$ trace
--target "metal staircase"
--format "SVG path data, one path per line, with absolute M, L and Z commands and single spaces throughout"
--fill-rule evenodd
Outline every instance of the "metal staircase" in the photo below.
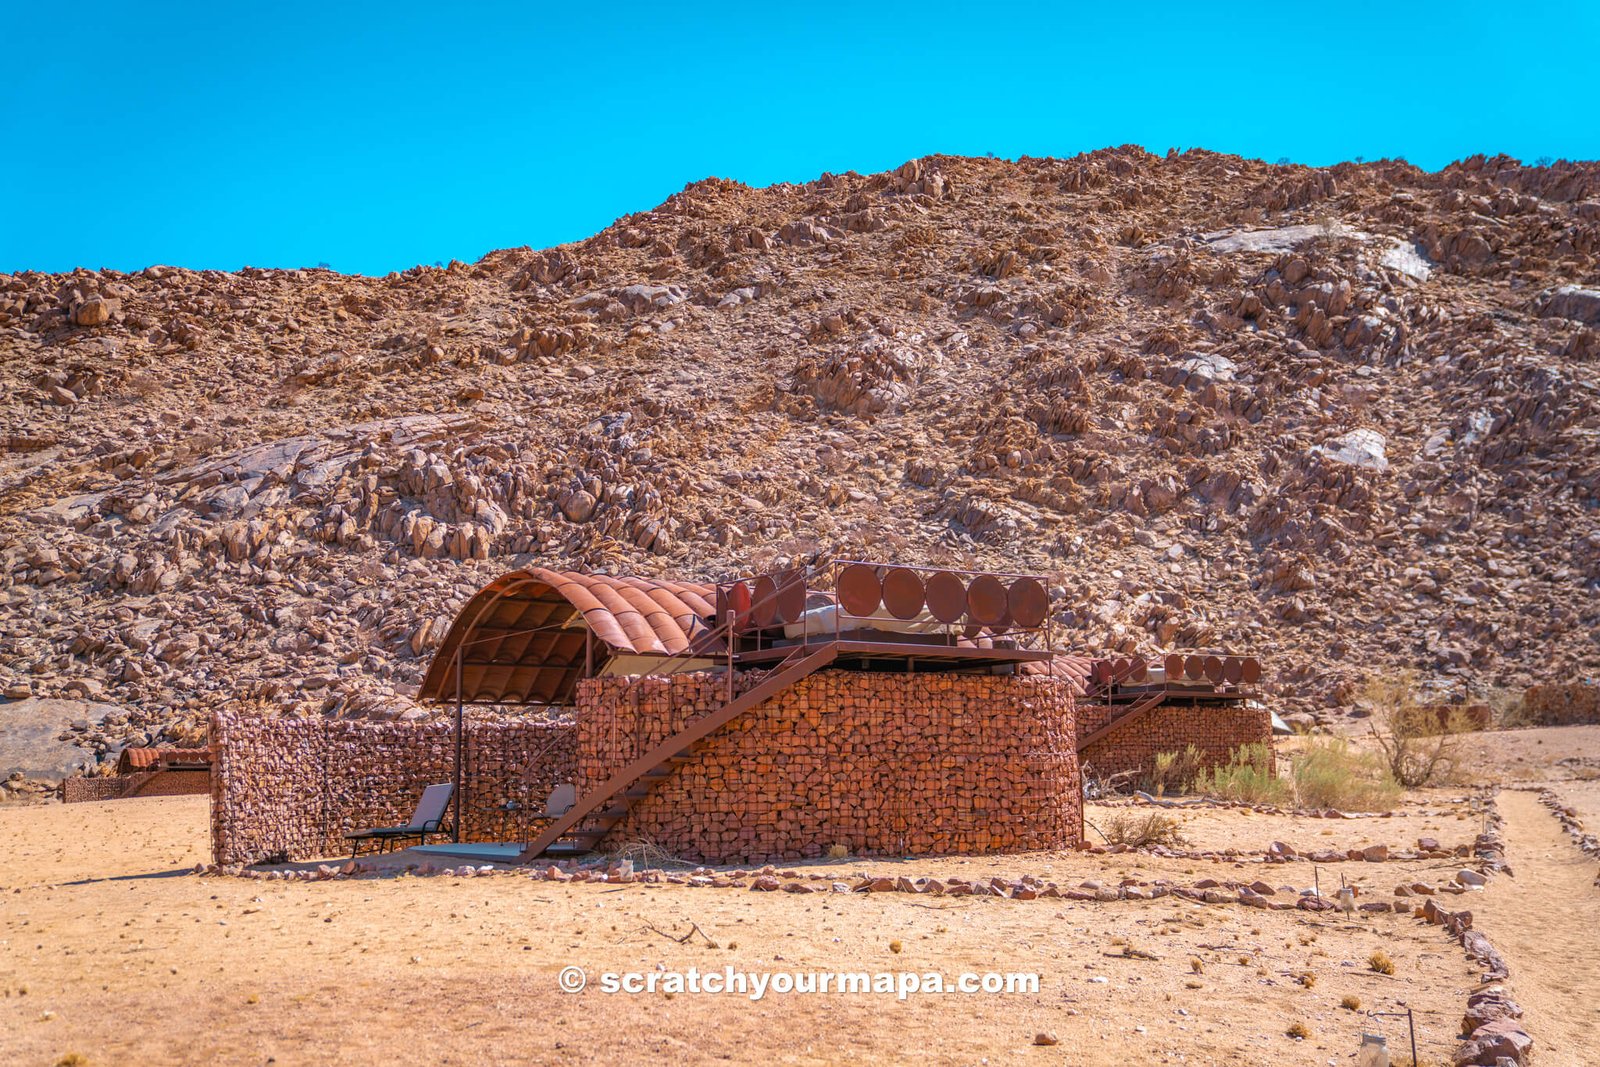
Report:
M 1105 725 L 1077 741 L 1076 750 L 1080 754 L 1093 744 L 1119 728 L 1143 716 L 1166 701 L 1167 693 L 1163 690 L 1158 690 L 1147 694 L 1132 704 L 1125 712 L 1113 718 Z
M 516 862 L 526 863 L 542 856 L 563 858 L 591 852 L 638 801 L 648 796 L 654 785 L 671 776 L 677 765 L 693 760 L 691 750 L 733 719 L 833 662 L 840 651 L 833 641 L 817 645 L 801 645 L 774 666 L 758 684 L 711 712 L 698 718 L 621 769 L 578 801 L 524 848 Z

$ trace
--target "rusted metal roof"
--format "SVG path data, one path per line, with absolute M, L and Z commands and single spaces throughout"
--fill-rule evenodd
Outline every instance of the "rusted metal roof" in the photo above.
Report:
M 161 763 L 210 764 L 210 751 L 205 748 L 137 747 L 130 747 L 122 750 L 119 756 L 117 767 L 119 773 L 129 773 L 151 769 Z
M 1019 669 L 1023 675 L 1044 675 L 1065 679 L 1072 683 L 1077 693 L 1081 695 L 1086 692 L 1090 678 L 1092 661 L 1090 658 L 1057 652 L 1048 661 L 1023 663 Z
M 649 673 L 657 668 L 652 658 L 686 654 L 706 665 L 729 654 L 725 642 L 711 633 L 718 617 L 733 616 L 736 661 L 756 667 L 784 654 L 785 640 L 841 640 L 840 627 L 874 646 L 859 653 L 880 665 L 892 661 L 894 650 L 876 646 L 900 642 L 906 654 L 924 664 L 933 659 L 1026 663 L 1023 670 L 1070 679 L 1081 693 L 1088 687 L 1089 660 L 1052 653 L 1041 626 L 1049 603 L 1041 578 L 837 561 L 811 580 L 798 571 L 711 584 L 590 574 L 534 568 L 507 573 L 475 594 L 453 621 L 425 676 L 418 696 L 427 702 L 487 704 L 571 704 L 580 678 L 608 673 Z M 970 610 L 974 594 L 986 611 L 987 625 Z M 1044 648 L 1021 645 L 1044 636 Z M 929 639 L 937 631 L 949 644 Z M 990 654 L 963 656 L 970 649 Z M 687 666 L 681 656 L 673 670 Z
M 703 619 L 713 615 L 713 587 L 708 584 L 578 573 L 531 568 L 505 574 L 478 592 L 458 614 L 430 666 L 418 696 L 425 701 L 454 701 L 457 693 L 455 666 L 458 649 L 461 654 L 461 697 L 466 703 L 569 703 L 590 657 L 597 674 L 612 657 L 623 655 L 661 655 L 686 651 L 708 631 Z

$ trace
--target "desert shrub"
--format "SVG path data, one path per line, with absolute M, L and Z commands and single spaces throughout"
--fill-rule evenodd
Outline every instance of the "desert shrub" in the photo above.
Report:
M 1374 972 L 1387 975 L 1393 975 L 1395 968 L 1393 961 L 1385 952 L 1380 949 L 1373 952 L 1369 957 L 1368 963 L 1370 969 Z
M 1293 786 L 1276 773 L 1273 751 L 1268 742 L 1242 745 L 1232 752 L 1227 763 L 1195 775 L 1195 790 L 1206 795 L 1241 803 L 1278 805 L 1287 804 L 1292 798 Z
M 1292 758 L 1292 774 L 1297 804 L 1306 808 L 1330 808 L 1359 811 L 1387 811 L 1393 809 L 1402 791 L 1387 767 L 1374 754 L 1359 751 L 1342 737 L 1311 738 Z
M 1191 744 L 1182 751 L 1173 751 L 1157 753 L 1154 760 L 1154 768 L 1148 780 L 1148 790 L 1158 796 L 1165 795 L 1169 792 L 1187 792 L 1192 786 L 1195 778 L 1203 768 L 1204 755 L 1198 748 Z
M 1311 1032 L 1308 1026 L 1302 1020 L 1296 1020 L 1290 1024 L 1286 1031 L 1287 1036 L 1303 1040 L 1307 1039 L 1311 1036 Z
M 1368 680 L 1361 694 L 1374 713 L 1372 733 L 1394 780 L 1406 788 L 1418 788 L 1449 774 L 1455 765 L 1458 734 L 1472 727 L 1455 714 L 1442 724 L 1431 711 L 1423 708 L 1416 694 L 1415 676 L 1410 671 L 1395 674 L 1376 676 Z
M 643 836 L 619 842 L 607 850 L 613 862 L 631 862 L 636 869 L 660 868 L 665 869 L 679 869 L 692 867 L 697 865 L 672 854 L 662 847 L 651 837 Z
M 1350 1011 L 1359 1011 L 1363 1002 L 1358 996 L 1352 995 L 1346 995 L 1341 998 L 1340 1007 Z
M 1108 844 L 1118 844 L 1133 847 L 1143 847 L 1153 845 L 1177 846 L 1186 843 L 1177 819 L 1158 813 L 1147 813 L 1141 814 L 1119 811 L 1108 821 L 1103 829 L 1098 828 Z

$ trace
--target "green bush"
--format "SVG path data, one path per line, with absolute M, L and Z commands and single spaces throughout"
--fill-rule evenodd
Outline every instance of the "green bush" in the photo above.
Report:
M 1359 751 L 1342 737 L 1312 738 L 1292 759 L 1292 775 L 1297 804 L 1301 808 L 1332 808 L 1351 811 L 1387 811 L 1393 809 L 1403 791 L 1380 759 L 1373 754 Z
M 1274 755 L 1270 743 L 1262 743 L 1242 745 L 1233 751 L 1227 764 L 1196 774 L 1195 789 L 1202 794 L 1236 802 L 1280 806 L 1289 804 L 1293 798 L 1293 785 L 1276 774 Z

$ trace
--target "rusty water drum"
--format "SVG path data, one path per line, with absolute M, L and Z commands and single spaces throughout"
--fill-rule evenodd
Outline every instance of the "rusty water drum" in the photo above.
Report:
M 1184 661 L 1184 672 L 1187 677 L 1194 680 L 1201 680 L 1204 676 L 1204 659 L 1197 655 L 1187 655 Z
M 888 570 L 882 581 L 882 600 L 890 614 L 901 620 L 914 619 L 923 612 L 925 592 L 922 580 L 916 572 L 904 567 L 893 567 Z
M 1253 685 L 1261 679 L 1261 665 L 1255 657 L 1244 657 L 1241 664 L 1241 683 L 1248 685 Z
M 1214 684 L 1221 682 L 1223 677 L 1223 663 L 1221 658 L 1213 655 L 1205 658 L 1204 665 L 1204 674 Z
M 1112 661 L 1112 670 L 1114 678 L 1119 681 L 1126 681 L 1131 669 L 1131 662 L 1128 658 L 1120 657 Z
M 729 610 L 736 614 L 735 631 L 748 627 L 751 608 L 751 598 L 749 586 L 742 581 L 717 586 L 716 592 L 716 616 L 715 625 L 720 626 L 725 622 Z
M 777 578 L 776 616 L 778 622 L 786 624 L 800 621 L 806 609 L 807 591 L 804 572 L 796 568 L 791 568 L 780 573 Z
M 929 577 L 925 586 L 925 597 L 927 608 L 934 618 L 943 623 L 955 623 L 966 613 L 967 607 L 966 587 L 958 576 L 948 571 L 939 571 Z
M 968 613 L 973 621 L 984 626 L 994 627 L 1006 622 L 1009 613 L 1008 590 L 996 576 L 985 574 L 974 578 L 967 588 Z
M 755 627 L 764 629 L 772 626 L 777 618 L 777 582 L 769 575 L 762 575 L 755 580 L 752 596 L 751 616 Z
M 1110 684 L 1114 670 L 1110 661 L 1097 659 L 1091 662 L 1090 675 L 1091 681 L 1101 685 Z
M 1223 678 L 1226 683 L 1235 685 L 1240 682 L 1243 672 L 1243 661 L 1237 657 L 1229 656 L 1223 659 Z
M 1040 582 L 1033 578 L 1021 577 L 1012 582 L 1007 594 L 1009 613 L 1012 621 L 1018 628 L 1033 629 L 1039 627 L 1045 620 L 1049 606 L 1048 594 Z
M 1185 660 L 1182 655 L 1174 653 L 1164 656 L 1163 666 L 1167 681 L 1175 681 L 1183 677 Z
M 1130 663 L 1129 681 L 1136 684 L 1141 684 L 1147 682 L 1149 678 L 1149 664 L 1142 656 L 1134 656 Z
M 863 564 L 852 564 L 843 569 L 837 580 L 837 592 L 840 606 L 845 614 L 864 618 L 873 615 L 877 610 L 881 601 L 882 590 L 875 567 Z

